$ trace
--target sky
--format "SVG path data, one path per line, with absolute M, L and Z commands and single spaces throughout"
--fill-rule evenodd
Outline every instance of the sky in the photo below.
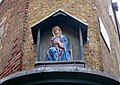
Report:
M 112 2 L 117 2 L 118 6 L 118 11 L 116 12 L 118 20 L 119 20 L 119 24 L 120 22 L 120 0 L 112 0 Z

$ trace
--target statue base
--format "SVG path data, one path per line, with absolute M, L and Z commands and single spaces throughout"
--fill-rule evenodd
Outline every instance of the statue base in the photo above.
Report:
M 40 61 L 35 63 L 35 67 L 37 68 L 42 67 L 64 67 L 65 66 L 69 67 L 70 65 L 70 67 L 73 66 L 78 66 L 84 68 L 85 68 L 85 61 L 83 60 L 74 60 L 72 61 Z

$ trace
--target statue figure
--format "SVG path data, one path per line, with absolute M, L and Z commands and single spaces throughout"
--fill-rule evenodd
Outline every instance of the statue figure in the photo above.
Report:
M 69 48 L 69 44 L 68 40 L 65 35 L 63 35 L 61 30 L 59 26 L 54 26 L 52 29 L 53 38 L 52 36 L 51 41 L 51 45 L 46 54 L 46 60 L 49 61 L 61 61 L 70 60 Z

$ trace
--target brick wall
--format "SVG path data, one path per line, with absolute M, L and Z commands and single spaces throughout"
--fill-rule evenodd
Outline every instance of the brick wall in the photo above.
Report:
M 102 1 L 104 2 L 99 2 L 99 0 L 5 0 L 1 6 L 0 4 L 0 14 L 1 12 L 0 19 L 2 21 L 4 21 L 3 24 L 5 26 L 1 44 L 2 48 L 0 50 L 0 55 L 1 63 L 0 65 L 1 71 L 0 77 L 3 77 L 18 71 L 23 70 L 31 69 L 34 67 L 35 61 L 35 46 L 33 42 L 31 31 L 31 26 L 35 23 L 52 13 L 61 8 L 62 9 L 67 12 L 81 20 L 87 23 L 88 23 L 88 36 L 89 40 L 88 41 L 84 46 L 84 52 L 86 64 L 86 67 L 89 68 L 104 71 L 112 74 L 119 77 L 118 64 L 116 56 L 116 55 L 120 55 L 119 49 L 120 49 L 119 43 L 118 40 L 117 33 L 109 16 L 107 11 L 106 2 L 107 0 Z M 101 37 L 98 19 L 98 16 L 101 16 L 105 24 L 106 29 L 110 37 L 111 46 L 112 48 L 111 52 L 108 51 L 102 37 Z
M 114 27 L 116 27 L 115 24 L 114 24 L 112 19 L 110 15 L 109 14 L 109 8 L 108 10 L 110 3 L 111 5 L 111 0 L 103 0 L 105 1 L 98 0 L 98 1 L 97 5 L 96 3 L 98 11 L 97 12 L 99 17 L 101 17 L 104 25 L 105 25 L 105 28 L 107 32 L 110 39 L 110 41 L 111 51 L 109 51 L 103 39 L 102 35 L 100 35 L 100 41 L 102 49 L 101 50 L 101 56 L 102 60 L 103 68 L 105 72 L 111 73 L 116 76 L 119 76 L 120 74 L 119 75 L 120 70 L 119 72 L 118 60 L 120 53 L 120 49 L 119 51 L 120 47 L 120 44 L 116 28 Z
M 22 44 L 23 38 L 22 40 L 23 32 L 23 31 L 25 19 L 24 20 L 25 14 L 25 8 L 26 6 L 24 0 L 4 0 L 2 4 L 0 6 L 0 22 L 1 22 L 3 26 L 4 24 L 4 29 L 1 42 L 1 46 L 2 46 L 0 50 L 1 63 L 0 66 L 1 70 L 0 73 L 0 77 L 4 77 L 8 75 L 16 72 L 22 70 L 22 60 L 21 62 L 22 56 Z
M 35 59 L 35 55 L 33 51 L 29 49 L 34 49 L 32 43 L 31 26 L 35 23 L 52 13 L 56 11 L 57 9 L 61 9 L 60 8 L 76 17 L 81 20 L 89 24 L 88 27 L 88 35 L 90 40 L 88 44 L 87 42 L 84 47 L 85 47 L 85 54 L 86 66 L 87 68 L 91 68 L 99 70 L 102 70 L 101 58 L 100 57 L 100 51 L 98 50 L 102 49 L 100 47 L 99 40 L 100 42 L 99 35 L 99 30 L 97 24 L 97 18 L 96 13 L 95 4 L 94 0 L 39 0 L 41 1 L 35 0 L 30 0 L 29 7 L 28 12 L 29 10 L 28 16 L 29 14 L 28 21 L 28 28 L 27 33 L 30 34 L 26 36 L 26 40 L 24 45 L 25 51 L 25 53 L 23 59 L 23 70 L 33 68 Z M 28 62 L 31 61 L 33 62 Z
M 119 53 L 118 51 L 119 47 L 118 45 L 119 45 L 117 38 L 115 40 L 111 38 L 113 38 L 117 36 L 116 32 L 112 34 L 114 35 L 110 37 L 110 39 L 112 50 L 110 53 L 105 51 L 109 50 L 107 49 L 102 37 L 101 37 L 99 25 L 98 18 L 99 12 L 103 18 L 104 16 L 105 18 L 108 26 L 107 29 L 111 27 L 111 31 L 110 33 L 108 29 L 109 35 L 113 33 L 111 32 L 115 29 L 109 16 L 108 15 L 108 11 L 107 7 L 102 7 L 103 8 L 97 7 L 95 6 L 99 5 L 102 6 L 105 4 L 96 4 L 100 2 L 99 1 L 91 0 L 54 0 L 43 0 L 39 1 L 35 0 L 33 1 L 31 0 L 29 6 L 29 10 L 28 30 L 28 34 L 31 34 L 27 36 L 26 39 L 29 39 L 25 42 L 26 53 L 23 59 L 24 62 L 23 67 L 25 69 L 32 68 L 34 65 L 33 61 L 35 60 L 35 56 L 33 51 L 31 50 L 33 52 L 28 53 L 26 52 L 29 52 L 29 49 L 34 49 L 32 43 L 31 30 L 31 25 L 32 25 L 50 14 L 60 8 L 71 14 L 81 20 L 87 23 L 88 23 L 88 36 L 89 40 L 84 46 L 84 52 L 86 64 L 86 67 L 89 68 L 104 71 L 110 73 L 111 73 L 116 76 L 118 76 L 119 75 L 117 59 L 115 55 L 115 50 L 114 52 L 115 46 L 116 44 L 117 46 L 116 50 L 117 52 L 119 56 L 120 51 Z M 111 23 L 107 22 L 108 18 Z M 28 62 L 30 58 L 31 62 L 32 61 L 32 63 L 30 62 Z M 30 45 L 28 46 L 26 46 L 26 45 Z M 25 58 L 26 61 L 24 61 Z M 105 3 L 108 1 L 104 2 Z M 111 64 L 112 66 L 109 65 Z M 109 1 L 111 0 L 107 0 Z M 106 6 L 106 4 L 104 5 Z M 32 55 L 30 54 L 32 53 Z M 111 69 L 108 69 L 109 68 Z

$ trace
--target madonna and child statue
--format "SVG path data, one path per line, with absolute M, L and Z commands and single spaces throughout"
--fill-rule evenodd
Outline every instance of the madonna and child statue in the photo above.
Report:
M 46 60 L 49 61 L 69 61 L 70 59 L 69 48 L 70 50 L 69 43 L 69 42 L 66 36 L 62 34 L 62 31 L 60 27 L 58 26 L 54 26 L 52 29 L 52 33 L 53 37 L 51 39 L 51 44 L 48 50 L 47 51 L 46 56 Z

